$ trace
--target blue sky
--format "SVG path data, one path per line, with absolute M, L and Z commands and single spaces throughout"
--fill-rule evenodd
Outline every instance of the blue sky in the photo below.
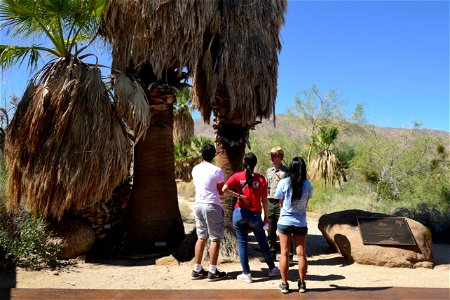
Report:
M 285 114 L 293 105 L 296 96 L 314 84 L 325 94 L 331 89 L 338 91 L 339 99 L 346 102 L 349 112 L 359 103 L 363 104 L 369 124 L 386 127 L 412 127 L 414 122 L 423 123 L 422 127 L 449 131 L 449 1 L 309 1 L 289 1 L 285 25 L 281 30 L 282 48 L 279 59 L 278 95 L 276 106 L 276 114 Z M 9 101 L 10 94 L 14 93 L 20 96 L 29 77 L 26 68 L 22 67 L 5 72 L 1 77 L 0 94 L 0 106 Z M 2 31 L 1 43 L 10 43 Z M 108 55 L 104 52 L 102 59 L 105 63 Z
M 309 89 L 314 83 L 323 94 L 334 88 L 339 93 L 340 99 L 347 102 L 350 110 L 358 103 L 364 104 L 368 123 L 385 127 L 412 127 L 413 122 L 423 123 L 422 127 L 449 131 L 449 1 L 289 1 L 285 26 L 282 30 L 283 47 L 280 56 L 277 105 L 277 113 L 285 113 L 289 107 L 293 107 L 293 100 L 301 91 Z

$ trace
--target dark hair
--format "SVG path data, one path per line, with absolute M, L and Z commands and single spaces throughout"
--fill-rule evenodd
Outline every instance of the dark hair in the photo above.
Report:
M 201 152 L 203 160 L 208 161 L 206 162 L 211 162 L 214 158 L 216 154 L 216 150 L 214 146 L 215 145 L 209 144 L 202 147 Z
M 246 154 L 245 153 L 243 160 L 243 164 L 246 171 L 246 184 L 249 186 L 252 181 L 252 176 L 255 165 L 256 167 L 257 162 L 257 158 L 255 154 L 251 152 L 250 152 Z
M 306 170 L 306 165 L 303 159 L 299 157 L 295 157 L 289 165 L 288 170 L 288 176 L 289 176 L 291 180 L 292 196 L 292 202 L 298 201 L 302 195 L 302 191 L 303 181 L 307 179 L 306 176 L 307 175 Z

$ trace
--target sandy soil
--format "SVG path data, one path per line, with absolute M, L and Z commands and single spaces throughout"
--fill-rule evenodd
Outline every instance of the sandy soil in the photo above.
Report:
M 13 272 L 0 274 L 0 287 L 33 288 L 118 289 L 268 289 L 277 289 L 280 278 L 269 278 L 265 276 L 268 269 L 266 264 L 260 261 L 261 255 L 257 249 L 257 244 L 253 243 L 250 246 L 255 255 L 250 261 L 254 282 L 250 284 L 235 280 L 236 276 L 242 272 L 239 262 L 220 263 L 219 268 L 229 273 L 226 280 L 214 282 L 208 282 L 204 280 L 191 280 L 190 275 L 192 268 L 192 262 L 169 266 L 156 265 L 155 260 L 151 259 L 137 261 L 121 260 L 94 262 L 86 262 L 80 261 L 77 265 L 56 270 L 28 271 L 18 268 Z M 308 256 L 309 266 L 307 278 L 308 289 L 338 287 L 409 287 L 450 288 L 450 245 L 434 244 L 433 248 L 435 268 L 431 269 L 420 268 L 416 269 L 380 267 L 351 263 L 343 258 L 337 253 L 332 253 L 325 240 L 317 228 L 317 216 L 309 214 L 308 219 L 310 234 L 308 238 Z M 289 279 L 294 287 L 298 277 L 296 260 L 294 256 L 294 263 L 290 268 Z

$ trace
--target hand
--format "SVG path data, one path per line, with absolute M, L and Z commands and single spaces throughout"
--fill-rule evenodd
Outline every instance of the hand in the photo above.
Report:
M 250 202 L 244 195 L 240 195 L 239 199 L 246 205 L 249 205 L 250 203 Z

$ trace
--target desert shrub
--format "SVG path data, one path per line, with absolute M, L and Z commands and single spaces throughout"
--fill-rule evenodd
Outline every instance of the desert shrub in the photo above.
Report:
M 6 210 L 6 202 L 7 198 L 6 187 L 6 179 L 7 177 L 4 158 L 0 155 L 0 268 L 8 268 L 13 265 L 16 265 L 32 269 L 38 269 L 42 267 L 54 267 L 57 262 L 57 254 L 60 249 L 60 245 L 53 244 L 48 242 L 49 235 L 46 231 L 46 225 L 44 220 L 40 218 L 33 218 L 31 214 L 23 209 L 17 214 L 8 214 Z
M 43 267 L 55 267 L 57 263 L 57 255 L 61 248 L 61 245 L 49 242 L 49 234 L 46 230 L 46 222 L 41 218 L 35 218 L 28 212 L 23 211 L 19 214 L 10 216 L 8 221 L 4 220 L 0 232 L 0 244 L 3 248 L 5 259 L 1 267 L 7 267 L 12 264 L 31 269 L 39 269 Z
M 379 207 L 378 197 L 369 185 L 354 180 L 350 180 L 340 188 L 325 185 L 322 181 L 313 181 L 313 196 L 308 205 L 308 208 L 312 210 L 323 214 L 326 213 L 330 213 L 343 210 L 354 209 L 358 209 L 370 211 L 378 211 Z

